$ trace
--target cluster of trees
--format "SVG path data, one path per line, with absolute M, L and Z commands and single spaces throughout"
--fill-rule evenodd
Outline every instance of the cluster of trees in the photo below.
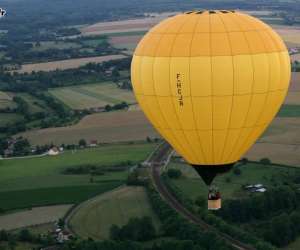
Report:
M 148 241 L 154 239 L 156 236 L 156 231 L 151 218 L 149 217 L 143 217 L 141 218 L 131 218 L 127 224 L 121 227 L 114 225 L 110 228 L 110 238 L 113 240 L 120 241 L 125 240 L 140 241 Z
M 254 220 L 261 220 L 269 218 L 270 216 L 282 211 L 287 211 L 294 210 L 300 206 L 300 194 L 294 189 L 288 186 L 279 186 L 281 187 L 271 188 L 267 190 L 269 191 L 262 194 L 256 195 L 242 199 L 230 200 L 225 201 L 223 207 L 217 214 L 226 220 L 237 223 L 248 223 Z
M 121 162 L 117 164 L 111 165 L 105 165 L 97 164 L 99 165 L 93 164 L 85 164 L 69 167 L 63 170 L 62 172 L 63 174 L 80 175 L 87 174 L 98 175 L 102 175 L 106 172 L 115 172 L 128 170 L 128 168 L 134 164 L 133 162 L 128 160 L 128 161 Z
M 52 245 L 56 242 L 52 235 L 48 234 L 44 235 L 37 235 L 33 234 L 27 229 L 23 229 L 16 233 L 14 233 L 3 230 L 0 231 L 0 243 L 3 242 L 7 242 L 8 244 L 9 249 L 15 249 L 17 245 L 17 242 L 21 242 L 32 243 L 37 244 L 43 247 Z
M 258 230 L 258 234 L 265 239 L 278 247 L 283 247 L 294 241 L 300 234 L 300 211 L 294 211 L 289 214 L 285 212 L 277 216 L 272 217 L 272 219 L 265 223 L 261 223 L 257 225 Z
M 169 178 L 172 178 L 177 179 L 181 177 L 182 176 L 182 172 L 178 169 L 170 168 L 172 169 L 168 169 L 167 174 Z
M 128 108 L 129 106 L 126 102 L 122 102 L 114 105 L 109 105 L 109 104 L 105 106 L 105 111 L 108 112 L 116 110 L 119 110 Z

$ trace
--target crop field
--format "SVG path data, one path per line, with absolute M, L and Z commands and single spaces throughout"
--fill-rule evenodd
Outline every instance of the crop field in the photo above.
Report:
M 124 187 L 112 191 L 94 198 L 81 206 L 79 210 L 75 213 L 71 219 L 70 224 L 75 233 L 84 238 L 103 239 L 108 239 L 110 228 L 113 224 L 120 226 L 125 225 L 130 218 L 148 216 L 152 218 L 155 226 L 158 228 L 159 222 L 150 205 L 144 188 L 140 187 Z
M 72 205 L 59 205 L 55 206 L 38 207 L 11 214 L 4 215 L 0 216 L 0 230 L 10 230 L 18 228 L 28 227 L 29 226 L 47 223 L 56 221 L 64 216 L 65 213 L 69 210 Z
M 273 180 L 282 180 L 286 176 L 291 176 L 295 175 L 295 173 L 299 174 L 300 170 L 293 168 L 286 168 L 267 165 L 267 166 L 260 164 L 253 163 L 249 163 L 240 167 L 241 173 L 240 175 L 236 175 L 233 170 L 223 175 L 217 176 L 214 182 L 222 191 L 222 198 L 227 199 L 243 196 L 246 194 L 241 187 L 244 185 L 256 184 L 260 183 L 268 187 L 274 185 Z M 193 199 L 195 199 L 200 196 L 207 197 L 207 188 L 202 180 L 191 166 L 181 163 L 172 162 L 168 165 L 167 169 L 171 168 L 180 169 L 184 175 L 178 179 L 172 179 L 172 181 L 179 189 L 183 191 L 184 195 Z
M 88 164 L 95 164 L 103 166 L 115 165 L 130 160 L 133 164 L 144 160 L 152 151 L 156 145 L 147 143 L 149 144 L 118 145 L 110 145 L 94 148 L 75 151 L 67 151 L 57 156 L 46 156 L 37 158 L 15 159 L 2 160 L 0 167 L 0 208 L 7 210 L 37 206 L 41 206 L 59 204 L 71 204 L 76 203 L 112 189 L 124 183 L 127 176 L 127 171 L 118 171 L 106 172 L 102 175 L 94 176 L 94 181 L 90 182 L 90 174 L 67 175 L 62 173 L 66 168 L 80 166 Z
M 166 13 L 162 13 L 157 15 L 153 15 L 152 17 L 148 17 L 144 18 L 127 20 L 118 21 L 106 22 L 102 22 L 98 23 L 88 26 L 82 28 L 81 31 L 83 35 L 95 35 L 104 34 L 117 33 L 128 32 L 145 31 L 152 27 L 152 26 L 156 24 L 163 19 L 175 13 L 167 12 Z
M 92 84 L 86 85 L 82 85 L 70 87 L 56 88 L 50 90 L 49 92 L 54 96 L 71 108 L 76 110 L 85 109 L 96 107 L 103 107 L 108 104 L 113 105 L 124 101 L 128 103 L 128 104 L 132 104 L 136 102 L 132 91 L 118 88 L 115 83 L 109 82 L 104 82 L 102 83 Z
M 0 109 L 11 108 L 15 108 L 16 106 L 12 99 L 12 96 L 11 96 L 5 92 L 1 91 L 0 92 Z
M 154 137 L 159 137 L 144 115 L 141 111 L 115 111 L 113 112 L 101 113 L 89 115 L 85 117 L 76 125 L 66 127 L 52 128 L 28 131 L 17 135 L 18 136 L 20 135 L 28 139 L 34 145 L 48 144 L 52 142 L 57 145 L 64 143 L 68 144 L 73 143 L 77 143 L 82 138 L 86 139 L 89 143 L 90 140 L 98 140 L 98 142 L 106 143 L 115 142 L 128 141 L 145 140 L 147 136 Z
M 34 113 L 46 111 L 49 111 L 49 107 L 48 109 L 44 101 L 42 101 L 31 95 L 26 93 L 21 93 L 16 95 L 20 97 L 25 101 L 27 102 L 29 110 L 30 113 Z
M 142 37 L 141 35 L 130 35 L 128 36 L 114 36 L 110 38 L 110 42 L 114 47 L 122 49 L 124 48 L 130 52 L 130 53 L 134 53 L 133 52 L 136 47 L 138 43 Z
M 259 160 L 262 158 L 269 158 L 272 162 L 298 166 L 300 167 L 300 117 L 281 117 L 279 118 L 275 118 L 270 126 L 256 144 L 252 146 L 250 150 L 247 152 L 246 157 L 253 160 Z
M 273 25 L 274 28 L 287 44 L 289 46 L 287 47 L 300 46 L 300 26 L 291 26 L 277 25 Z
M 33 71 L 52 71 L 58 69 L 65 70 L 63 69 L 77 68 L 84 65 L 88 63 L 100 63 L 106 61 L 117 59 L 120 59 L 126 57 L 123 55 L 106 55 L 108 56 L 88 57 L 84 58 L 72 59 L 56 61 L 46 62 L 42 63 L 26 64 L 22 65 L 21 69 L 16 72 L 22 73 L 26 72 L 29 73 Z

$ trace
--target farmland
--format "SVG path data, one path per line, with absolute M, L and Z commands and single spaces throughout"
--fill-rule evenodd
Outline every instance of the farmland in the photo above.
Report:
M 73 143 L 77 143 L 82 138 L 86 139 L 87 141 L 96 140 L 103 143 L 126 141 L 145 140 L 147 136 L 154 137 L 158 137 L 157 133 L 149 123 L 142 112 L 138 110 L 134 111 L 118 111 L 101 113 L 89 115 L 85 117 L 77 124 L 72 126 L 53 128 L 34 130 L 19 134 L 26 138 L 28 138 L 31 143 L 35 145 L 40 145 L 49 143 L 53 143 L 57 145 L 64 143 L 68 144 Z
M 105 174 L 95 176 L 92 183 L 89 174 L 63 174 L 62 171 L 69 167 L 81 166 L 85 164 L 96 164 L 102 166 L 109 166 L 122 163 L 130 160 L 132 164 L 144 160 L 153 149 L 156 144 L 134 144 L 132 145 L 109 145 L 98 148 L 77 150 L 78 151 L 67 151 L 57 156 L 48 156 L 36 158 L 18 159 L 3 160 L 0 167 L 0 207 L 5 210 L 9 210 L 19 208 L 57 204 L 68 204 L 77 203 L 88 198 L 107 191 L 121 185 L 125 180 L 127 176 L 127 171 L 121 171 L 105 172 Z
M 215 185 L 222 190 L 222 197 L 226 200 L 234 198 L 238 198 L 244 196 L 248 193 L 241 188 L 246 185 L 261 183 L 269 187 L 277 184 L 283 182 L 285 178 L 295 176 L 300 174 L 300 170 L 293 168 L 286 168 L 268 165 L 268 166 L 262 164 L 256 163 L 249 163 L 238 168 L 242 171 L 240 175 L 235 174 L 233 170 L 223 175 L 218 176 L 214 181 Z M 197 173 L 191 166 L 181 163 L 175 162 L 171 162 L 167 169 L 173 168 L 180 169 L 183 174 L 181 178 L 172 181 L 184 194 L 185 196 L 195 200 L 198 196 L 207 197 L 207 187 Z
M 40 63 L 26 64 L 22 65 L 21 69 L 16 71 L 20 73 L 24 73 L 25 72 L 29 73 L 33 71 L 52 71 L 58 69 L 64 70 L 65 69 L 77 68 L 84 65 L 88 63 L 99 63 L 111 60 L 124 58 L 126 56 L 120 55 L 110 55 L 106 56 L 88 57 L 85 58 L 73 59 L 55 61 Z
M 122 35 L 120 36 L 112 36 L 110 39 L 110 43 L 115 47 L 121 49 L 125 49 L 131 53 L 132 54 L 139 41 L 141 40 L 142 36 L 140 35 L 130 35 L 126 36 Z
M 287 44 L 288 47 L 299 46 L 300 46 L 300 27 L 298 26 L 288 26 L 278 25 L 274 25 L 274 28 Z
M 0 107 L 1 109 L 10 108 L 15 108 L 16 106 L 12 100 L 12 97 L 5 92 L 1 91 L 0 92 Z
M 102 195 L 98 196 L 82 205 L 79 210 L 75 212 L 70 222 L 70 226 L 75 233 L 84 238 L 103 239 L 109 238 L 110 227 L 114 224 L 120 226 L 122 226 L 126 224 L 130 218 L 148 216 L 152 218 L 155 226 L 158 228 L 159 222 L 150 205 L 145 190 L 141 187 L 122 187 L 124 188 L 117 189 Z
M 108 104 L 112 105 L 123 102 L 127 102 L 128 104 L 132 104 L 136 102 L 132 91 L 128 90 L 121 89 L 117 87 L 115 83 L 109 82 L 102 82 L 93 84 L 59 88 L 51 89 L 50 88 L 49 92 L 72 109 L 86 109 L 96 107 L 103 107 Z
M 160 21 L 165 18 L 169 16 L 174 14 L 174 11 L 173 13 L 169 12 L 164 12 L 166 13 L 157 14 L 150 17 L 135 19 L 117 21 L 107 22 L 102 22 L 98 23 L 88 26 L 82 28 L 81 30 L 82 34 L 86 36 L 104 34 L 118 33 L 129 32 L 143 31 L 147 30 Z
M 65 213 L 70 209 L 71 205 L 55 205 L 57 206 L 39 207 L 30 209 L 15 213 L 0 216 L 0 230 L 11 230 L 17 228 L 21 228 L 33 225 L 42 224 L 56 221 L 64 216 Z

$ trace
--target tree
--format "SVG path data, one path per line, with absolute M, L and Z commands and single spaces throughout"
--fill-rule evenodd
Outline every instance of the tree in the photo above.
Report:
M 235 169 L 234 167 L 233 173 L 238 176 L 241 175 L 242 172 L 241 169 L 236 167 Z
M 65 222 L 61 217 L 58 221 L 58 223 L 57 223 L 59 227 L 63 229 L 65 226 Z
M 118 226 L 114 224 L 113 224 L 110 229 L 110 239 L 115 240 L 120 240 L 120 230 L 119 226 Z
M 86 147 L 87 143 L 85 139 L 80 139 L 79 142 L 79 146 L 82 147 Z
M 112 110 L 113 108 L 112 109 L 111 105 L 107 104 L 105 107 L 105 111 L 108 112 Z
M 27 242 L 31 242 L 33 238 L 33 237 L 28 229 L 23 229 L 19 232 L 18 237 L 18 239 L 21 241 Z
M 195 204 L 200 207 L 203 208 L 207 206 L 207 199 L 202 196 L 200 196 L 195 200 Z
M 168 169 L 167 174 L 169 178 L 172 178 L 177 179 L 181 177 L 182 173 L 179 169 L 175 169 L 171 168 L 173 169 Z
M 264 165 L 270 165 L 271 164 L 271 160 L 268 158 L 263 158 L 260 160 L 260 164 L 261 163 Z

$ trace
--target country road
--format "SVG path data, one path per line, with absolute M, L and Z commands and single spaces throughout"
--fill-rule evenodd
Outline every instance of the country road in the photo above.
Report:
M 222 238 L 232 246 L 237 249 L 242 250 L 256 250 L 251 246 L 247 245 L 237 240 L 226 234 L 222 233 L 218 231 L 212 226 L 208 224 L 202 220 L 197 216 L 185 208 L 176 198 L 166 187 L 161 179 L 160 172 L 161 172 L 161 168 L 165 167 L 168 163 L 170 156 L 173 151 L 168 144 L 162 144 L 155 152 L 149 160 L 149 163 L 151 163 L 151 173 L 154 184 L 157 190 L 165 201 L 174 209 L 184 217 L 194 224 L 198 225 L 205 230 L 210 230 L 214 231 Z

